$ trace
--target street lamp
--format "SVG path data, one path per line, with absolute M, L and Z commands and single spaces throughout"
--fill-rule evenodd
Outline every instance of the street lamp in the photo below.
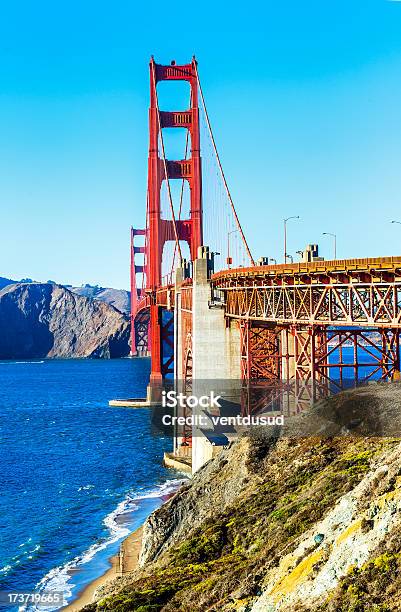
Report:
M 290 258 L 290 263 L 293 264 L 293 256 L 291 254 L 287 254 L 287 258 Z
M 234 229 L 234 230 L 228 232 L 227 239 L 227 264 L 229 269 L 230 267 L 230 266 L 232 263 L 232 258 L 230 255 L 230 235 L 239 231 L 238 229 Z
M 394 224 L 394 223 L 397 224 L 401 224 L 401 222 L 400 221 L 392 220 L 391 223 Z
M 269 261 L 274 262 L 274 265 L 277 265 L 277 260 L 274 258 L 270 258 Z
M 298 219 L 300 218 L 299 215 L 297 216 L 291 216 L 287 218 L 283 219 L 284 227 L 284 263 L 286 263 L 287 259 L 287 222 L 292 219 Z
M 322 236 L 323 235 L 328 235 L 333 237 L 334 239 L 334 259 L 337 259 L 337 255 L 336 238 L 336 234 L 328 232 L 323 232 Z

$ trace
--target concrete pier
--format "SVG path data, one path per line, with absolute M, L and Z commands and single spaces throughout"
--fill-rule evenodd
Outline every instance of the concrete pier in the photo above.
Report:
M 163 463 L 166 467 L 170 468 L 175 469 L 182 472 L 192 474 L 192 463 L 191 456 L 186 457 L 184 456 L 178 456 L 173 453 L 164 453 Z
M 114 407 L 119 407 L 142 408 L 149 408 L 152 404 L 145 398 L 130 398 L 126 399 L 115 399 L 109 401 L 109 406 Z
M 175 377 L 177 392 L 185 389 L 186 393 L 197 396 L 208 395 L 213 390 L 217 391 L 221 386 L 227 386 L 227 381 L 240 379 L 240 332 L 236 323 L 227 324 L 221 304 L 212 293 L 210 278 L 213 271 L 213 255 L 207 247 L 199 247 L 198 257 L 193 263 L 193 274 L 191 310 L 188 309 L 188 301 L 183 294 L 189 290 L 185 288 L 185 268 L 177 270 L 175 297 Z M 207 415 L 209 409 L 192 409 L 192 415 L 201 416 L 210 424 L 203 428 L 193 427 L 191 439 L 192 473 L 196 471 L 223 448 L 229 444 L 228 436 L 215 433 L 211 422 Z M 187 453 L 187 447 L 182 445 L 182 431 L 177 431 L 174 442 L 174 456 L 178 459 Z

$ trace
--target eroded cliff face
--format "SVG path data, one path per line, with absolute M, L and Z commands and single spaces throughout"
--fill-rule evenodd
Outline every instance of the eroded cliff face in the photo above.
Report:
M 65 288 L 55 284 L 31 283 L 9 285 L 0 291 L 0 359 L 16 359 L 54 357 L 62 358 L 83 357 L 111 358 L 125 356 L 129 353 L 129 320 L 114 308 L 104 303 L 76 295 Z
M 209 463 L 168 502 L 151 516 L 145 525 L 140 568 L 134 573 L 115 580 L 96 594 L 99 602 L 88 606 L 87 610 L 192 612 L 196 610 L 256 612 L 310 610 L 326 611 L 401 610 L 401 444 L 399 439 L 358 437 L 295 438 L 275 440 L 266 436 L 266 432 L 255 430 L 252 435 L 242 438 Z M 345 394 L 344 406 L 364 403 L 367 418 L 372 418 L 384 399 L 401 409 L 401 384 L 388 386 L 376 385 Z M 336 412 L 340 410 L 341 397 L 335 399 Z
M 79 287 L 71 287 L 72 292 L 82 296 L 102 301 L 112 306 L 121 312 L 128 315 L 130 314 L 130 292 L 123 290 L 86 285 Z

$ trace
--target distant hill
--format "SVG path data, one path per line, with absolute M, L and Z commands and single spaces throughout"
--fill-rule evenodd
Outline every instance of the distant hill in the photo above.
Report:
M 90 298 L 102 301 L 113 306 L 123 313 L 129 314 L 130 310 L 130 292 L 124 290 L 109 288 L 105 288 L 97 286 L 92 286 L 87 284 L 80 287 L 72 287 L 68 286 L 68 289 L 79 295 Z
M 7 278 L 1 277 L 0 278 L 0 290 L 7 286 L 11 284 L 15 284 L 13 283 L 18 282 Z
M 96 285 L 85 284 L 79 287 L 74 287 L 70 285 L 61 285 L 78 295 L 102 301 L 114 307 L 121 312 L 126 314 L 130 314 L 130 292 L 126 290 L 100 287 Z M 0 290 L 9 285 L 19 283 L 35 283 L 29 278 L 25 278 L 21 280 L 12 280 L 4 277 L 0 277 Z M 53 281 L 48 280 L 46 284 L 58 284 Z
M 0 359 L 18 359 L 52 357 L 67 358 L 85 357 L 108 358 L 128 356 L 129 352 L 129 318 L 112 306 L 101 301 L 79 296 L 62 286 L 48 283 L 18 283 L 5 286 L 0 292 Z

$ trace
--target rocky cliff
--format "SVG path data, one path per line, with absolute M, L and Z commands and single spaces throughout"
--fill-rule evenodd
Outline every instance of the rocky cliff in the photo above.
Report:
M 106 288 L 95 286 L 87 285 L 79 287 L 71 287 L 70 290 L 79 295 L 102 301 L 114 307 L 121 312 L 128 314 L 130 313 L 130 292 L 125 290 L 110 288 Z
M 16 282 L 10 279 L 4 277 L 0 277 L 0 290 L 7 286 Z
M 0 291 L 0 359 L 16 359 L 54 357 L 64 358 L 83 357 L 111 358 L 125 356 L 129 353 L 129 323 L 128 318 L 111 306 L 101 302 L 78 296 L 65 288 L 55 284 L 31 283 L 9 285 Z
M 78 287 L 74 287 L 71 285 L 60 285 L 78 295 L 102 301 L 112 306 L 124 314 L 130 314 L 130 292 L 122 289 L 107 288 L 86 284 Z M 0 277 L 0 290 L 9 285 L 21 283 L 32 283 L 37 284 L 34 280 L 26 278 L 20 281 L 8 279 L 4 277 Z M 58 284 L 49 280 L 46 284 Z
M 228 611 L 253 612 L 317 610 L 328 611 L 401 610 L 401 440 L 387 437 L 338 436 L 274 439 L 259 429 L 250 434 L 242 438 L 206 465 L 170 500 L 150 517 L 145 525 L 140 567 L 135 573 L 116 579 L 97 593 L 98 602 L 86 607 L 87 612 L 100 610 L 127 611 Z M 367 386 L 335 398 L 335 411 L 354 423 L 353 412 L 365 413 L 369 421 L 382 406 L 388 415 L 391 405 L 398 414 L 401 408 L 401 384 Z

